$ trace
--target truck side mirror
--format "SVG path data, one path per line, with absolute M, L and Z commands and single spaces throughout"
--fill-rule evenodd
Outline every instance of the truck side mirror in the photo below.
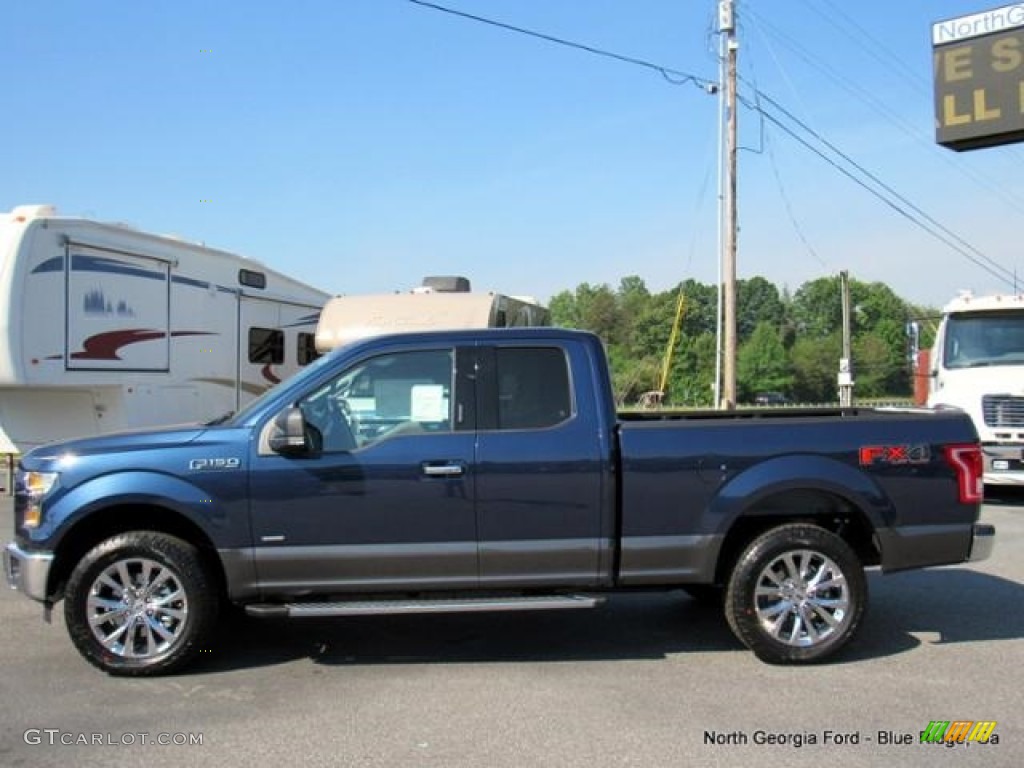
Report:
M 308 452 L 311 447 L 307 438 L 305 418 L 300 408 L 293 406 L 281 412 L 275 419 L 268 440 L 269 447 L 275 452 L 286 455 L 294 455 Z
M 906 324 L 905 329 L 907 339 L 906 350 L 907 367 L 910 372 L 921 374 L 919 353 L 920 351 L 920 324 L 916 321 L 911 321 Z

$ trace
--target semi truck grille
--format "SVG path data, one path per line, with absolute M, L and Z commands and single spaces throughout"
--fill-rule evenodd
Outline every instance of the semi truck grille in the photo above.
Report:
M 1003 427 L 1024 427 L 1024 397 L 1015 397 L 1008 395 L 985 395 L 982 399 L 982 408 L 985 425 L 996 428 Z

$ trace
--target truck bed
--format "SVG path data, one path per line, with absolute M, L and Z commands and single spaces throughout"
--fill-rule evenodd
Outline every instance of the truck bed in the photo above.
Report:
M 803 406 L 793 407 L 754 408 L 733 410 L 713 410 L 709 409 L 689 410 L 624 410 L 617 413 L 619 420 L 625 422 L 690 421 L 706 421 L 710 420 L 725 421 L 767 419 L 787 419 L 795 417 L 814 418 L 886 418 L 893 413 L 904 413 L 927 414 L 932 413 L 930 409 L 909 407 L 903 408 L 879 408 L 857 407 L 842 408 L 837 406 Z
M 744 516 L 777 522 L 826 514 L 865 530 L 863 558 L 891 570 L 964 559 L 977 509 L 971 504 L 950 505 L 957 492 L 957 480 L 947 461 L 943 446 L 966 440 L 963 414 L 934 412 L 922 409 L 815 408 L 621 414 L 618 428 L 621 462 L 621 541 L 620 578 L 623 583 L 653 583 L 671 580 L 714 581 L 713 565 L 735 521 Z

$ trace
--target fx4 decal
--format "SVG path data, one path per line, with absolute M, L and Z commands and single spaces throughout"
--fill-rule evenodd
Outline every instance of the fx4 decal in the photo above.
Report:
M 884 445 L 862 446 L 859 450 L 859 463 L 863 466 L 900 465 L 913 464 L 924 464 L 930 462 L 931 452 L 928 444 L 903 444 L 901 445 Z

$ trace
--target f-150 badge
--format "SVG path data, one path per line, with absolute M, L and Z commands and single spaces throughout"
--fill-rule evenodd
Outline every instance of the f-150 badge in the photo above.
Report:
M 189 470 L 208 470 L 231 469 L 236 469 L 240 467 L 240 458 L 217 458 L 195 459 L 190 460 L 189 465 Z

